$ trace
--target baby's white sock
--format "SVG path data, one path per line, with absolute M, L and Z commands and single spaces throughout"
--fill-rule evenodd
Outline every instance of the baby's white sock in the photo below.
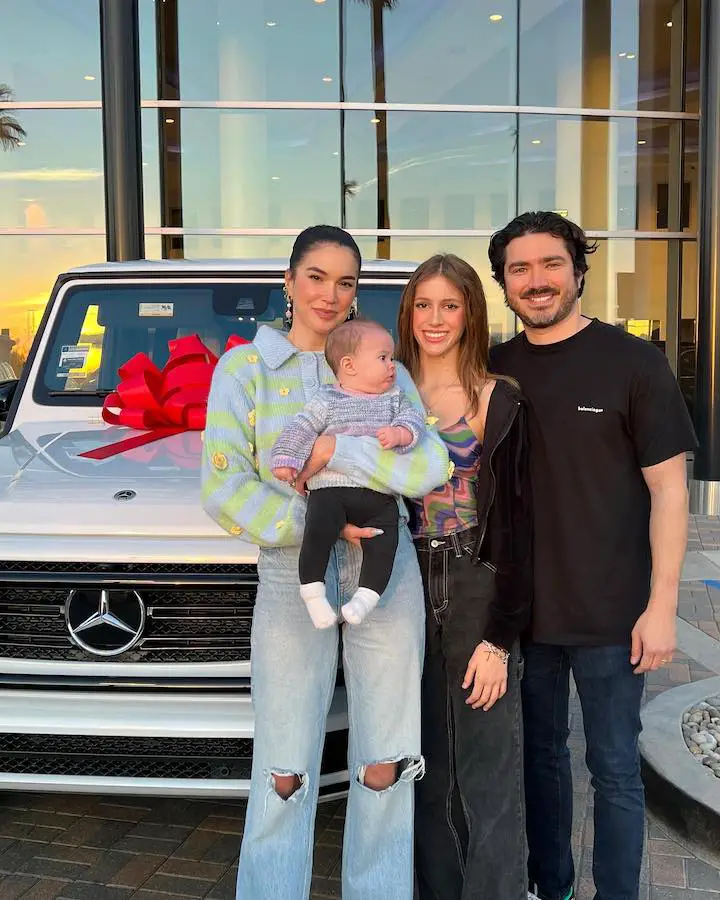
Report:
M 359 625 L 376 606 L 379 600 L 380 596 L 377 592 L 365 587 L 359 587 L 349 602 L 342 606 L 342 616 L 349 623 L 353 625 Z
M 321 581 L 300 585 L 300 593 L 315 627 L 319 629 L 325 629 L 331 627 L 337 623 L 337 615 L 327 600 L 325 584 Z

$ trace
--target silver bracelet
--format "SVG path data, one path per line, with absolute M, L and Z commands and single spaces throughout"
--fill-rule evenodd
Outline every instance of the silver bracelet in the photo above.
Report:
M 480 645 L 488 652 L 500 658 L 504 664 L 507 664 L 510 655 L 509 652 L 497 646 L 486 640 L 483 640 Z

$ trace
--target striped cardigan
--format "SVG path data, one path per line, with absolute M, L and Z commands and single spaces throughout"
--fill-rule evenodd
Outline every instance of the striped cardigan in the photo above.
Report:
M 271 450 L 278 436 L 321 386 L 335 379 L 321 352 L 298 351 L 281 331 L 262 325 L 252 343 L 232 349 L 222 356 L 214 372 L 209 399 L 202 457 L 202 502 L 209 515 L 231 534 L 239 535 L 260 546 L 298 546 L 302 540 L 306 502 L 290 485 L 274 478 L 271 471 Z M 327 467 L 368 485 L 372 490 L 419 498 L 447 481 L 450 467 L 446 447 L 433 428 L 428 427 L 417 447 L 403 454 L 381 448 L 376 438 L 337 435 L 335 452 Z M 418 408 L 422 408 L 418 392 L 402 365 L 397 367 L 397 385 Z M 406 514 L 404 504 L 399 500 L 402 514 Z

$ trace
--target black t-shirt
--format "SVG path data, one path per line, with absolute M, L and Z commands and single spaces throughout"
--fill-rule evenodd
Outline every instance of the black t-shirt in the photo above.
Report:
M 549 345 L 532 345 L 523 333 L 491 351 L 491 370 L 517 378 L 528 403 L 528 428 L 534 523 L 534 554 L 535 588 L 532 639 L 541 643 L 576 645 L 626 644 L 637 619 L 645 609 L 649 595 L 651 564 L 649 536 L 650 495 L 641 471 L 697 446 L 693 428 L 677 382 L 663 354 L 655 346 L 595 319 L 571 338 Z

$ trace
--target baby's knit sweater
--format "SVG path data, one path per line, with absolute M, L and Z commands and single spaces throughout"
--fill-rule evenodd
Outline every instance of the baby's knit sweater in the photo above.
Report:
M 271 469 L 271 450 L 281 432 L 321 388 L 335 379 L 321 352 L 298 351 L 281 331 L 262 325 L 252 344 L 242 345 L 224 354 L 216 366 L 209 398 L 202 461 L 202 501 L 207 513 L 227 531 L 261 546 L 298 546 L 301 542 L 306 502 L 290 485 L 273 477 Z M 432 427 L 425 427 L 416 447 L 405 453 L 382 449 L 376 438 L 337 434 L 335 452 L 327 467 L 350 477 L 353 484 L 364 482 L 373 490 L 410 497 L 422 497 L 449 478 L 449 461 L 446 446 Z M 397 366 L 397 385 L 417 408 L 422 409 L 418 392 L 404 367 Z M 407 514 L 401 502 L 401 513 Z
M 424 428 L 425 417 L 396 386 L 380 394 L 351 394 L 337 384 L 323 386 L 304 408 L 281 433 L 273 448 L 271 456 L 271 468 L 285 467 L 300 470 L 310 455 L 316 439 L 320 434 L 362 436 L 374 437 L 379 429 L 386 426 L 404 427 L 412 434 L 411 444 L 394 448 L 395 452 L 408 452 L 416 446 Z M 369 487 L 367 477 L 360 482 L 343 473 L 326 467 L 308 481 L 309 489 L 350 486 Z

